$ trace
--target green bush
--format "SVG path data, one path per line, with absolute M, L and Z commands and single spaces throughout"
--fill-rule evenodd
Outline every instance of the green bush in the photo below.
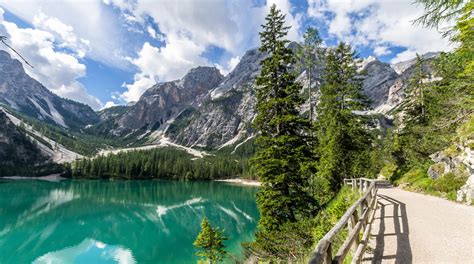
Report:
M 453 173 L 448 173 L 444 175 L 433 181 L 433 187 L 435 191 L 444 192 L 444 193 L 455 192 L 460 189 L 460 187 L 464 185 L 466 181 L 466 178 L 457 176 Z
M 277 263 L 306 263 L 309 259 L 316 243 L 337 223 L 351 205 L 360 197 L 358 192 L 353 191 L 349 188 L 343 187 L 337 195 L 312 219 L 304 219 L 294 223 L 289 222 L 284 224 L 278 231 L 266 232 L 260 232 L 257 237 L 261 241 L 247 243 L 243 243 L 246 253 L 251 256 Z M 344 230 L 335 238 L 333 246 L 335 251 L 340 247 L 347 236 L 347 230 Z
M 427 170 L 423 167 L 416 167 L 409 170 L 409 171 L 402 175 L 400 179 L 399 179 L 394 183 L 398 184 L 405 183 L 409 184 L 410 187 L 415 189 L 416 190 L 425 190 L 431 186 L 433 180 L 428 176 L 426 172 Z
M 314 219 L 306 219 L 296 222 L 287 222 L 282 225 L 280 229 L 272 232 L 259 231 L 256 242 L 243 243 L 243 247 L 245 248 L 248 255 L 256 256 L 260 259 L 268 261 L 271 263 L 301 263 L 306 262 L 305 259 L 311 252 L 315 241 L 312 232 L 312 228 L 315 224 Z
M 318 214 L 315 219 L 315 227 L 313 231 L 314 236 L 314 240 L 316 243 L 323 238 L 326 233 L 329 232 L 340 219 L 351 205 L 356 202 L 359 197 L 359 193 L 353 191 L 349 188 L 343 187 L 336 197 L 322 210 Z M 347 230 L 344 229 L 335 239 L 333 242 L 333 251 L 337 251 L 337 250 L 342 244 L 347 235 Z
M 384 176 L 386 179 L 390 179 L 393 175 L 397 168 L 396 164 L 392 163 L 386 163 L 383 167 L 380 172 L 380 175 Z
M 432 169 L 437 173 L 441 175 L 442 174 L 445 172 L 445 168 L 444 163 L 440 162 L 441 163 L 436 163 L 431 166 Z
M 454 144 L 452 145 L 448 148 L 447 147 L 444 151 L 443 149 L 443 153 L 449 157 L 453 157 L 459 154 L 459 152 L 457 146 Z
M 434 180 L 430 178 L 427 174 L 425 168 L 417 167 L 413 168 L 401 176 L 399 180 L 396 181 L 396 184 L 407 184 L 406 189 L 411 190 L 424 192 L 433 195 L 437 196 L 441 196 L 451 200 L 456 200 L 456 193 L 462 185 L 464 185 L 467 179 L 464 175 L 459 175 L 451 172 L 444 175 Z

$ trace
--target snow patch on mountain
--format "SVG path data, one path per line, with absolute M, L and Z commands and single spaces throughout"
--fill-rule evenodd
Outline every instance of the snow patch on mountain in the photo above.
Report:
M 189 147 L 184 146 L 171 142 L 169 138 L 163 136 L 157 141 L 158 143 L 157 144 L 153 144 L 139 147 L 129 148 L 111 149 L 103 150 L 99 151 L 98 155 L 106 156 L 112 154 L 117 154 L 123 152 L 127 152 L 145 150 L 149 150 L 158 148 L 169 147 L 174 147 L 174 148 L 183 150 L 192 155 L 198 158 L 202 158 L 205 156 L 210 156 L 210 154 L 204 151 L 197 150 Z
M 58 112 L 49 98 L 45 98 L 45 100 L 48 105 L 51 115 L 50 115 L 55 122 L 60 125 L 66 128 L 68 128 L 68 127 L 65 122 L 62 115 Z

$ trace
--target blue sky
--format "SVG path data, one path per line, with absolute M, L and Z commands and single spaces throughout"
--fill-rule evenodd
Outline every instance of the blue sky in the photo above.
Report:
M 156 83 L 180 78 L 191 68 L 201 65 L 215 66 L 224 74 L 228 73 L 239 61 L 244 52 L 259 45 L 258 32 L 270 5 L 275 3 L 286 15 L 288 25 L 292 27 L 288 36 L 291 40 L 300 41 L 304 31 L 309 25 L 318 28 L 326 46 L 335 45 L 339 40 L 351 43 L 361 57 L 375 56 L 386 62 L 392 63 L 412 58 L 417 53 L 452 49 L 437 31 L 412 25 L 411 21 L 423 13 L 422 7 L 411 4 L 412 0 L 202 0 L 159 1 L 137 0 L 89 0 L 77 1 L 69 0 L 57 2 L 36 0 L 4 0 L 0 5 L 0 34 L 8 36 L 10 43 L 29 59 L 36 68 L 24 70 L 58 95 L 86 103 L 95 109 L 136 101 L 145 90 Z

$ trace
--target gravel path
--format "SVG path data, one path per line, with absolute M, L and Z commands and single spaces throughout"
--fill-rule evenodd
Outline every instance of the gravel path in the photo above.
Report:
M 474 263 L 474 207 L 459 204 L 439 198 L 406 191 L 396 188 L 381 188 L 378 192 L 378 207 L 372 227 L 368 253 L 364 257 L 364 263 Z

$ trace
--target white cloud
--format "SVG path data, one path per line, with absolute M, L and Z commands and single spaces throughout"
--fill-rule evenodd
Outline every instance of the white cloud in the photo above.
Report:
M 197 66 L 212 64 L 202 55 L 211 46 L 220 47 L 231 55 L 231 59 L 222 66 L 216 65 L 224 73 L 229 72 L 238 62 L 241 56 L 246 50 L 259 44 L 258 32 L 270 7 L 274 3 L 286 15 L 287 25 L 292 26 L 288 36 L 290 40 L 301 40 L 299 32 L 302 15 L 292 15 L 292 7 L 289 0 L 270 0 L 263 6 L 255 6 L 251 0 L 245 0 L 237 2 L 229 1 L 212 1 L 208 0 L 200 1 L 187 0 L 177 1 L 161 1 L 158 9 L 155 2 L 139 0 L 133 3 L 115 0 L 111 2 L 126 13 L 131 13 L 144 25 L 148 23 L 146 18 L 151 17 L 165 37 L 163 47 L 155 47 L 148 43 L 144 44 L 137 57 L 130 60 L 139 70 L 134 79 L 134 84 L 123 84 L 128 90 L 123 94 L 122 99 L 135 101 L 148 87 L 143 86 L 150 84 L 155 80 L 162 82 L 180 78 L 190 69 Z M 153 36 L 157 33 L 154 29 L 146 26 L 148 33 Z
M 390 63 L 395 64 L 395 63 L 409 60 L 415 58 L 417 53 L 416 51 L 412 50 L 408 49 L 410 50 L 407 50 L 397 54 L 390 62 Z
M 387 1 L 371 0 L 349 0 L 345 1 L 335 0 L 309 0 L 308 16 L 309 15 L 319 19 L 322 17 L 328 21 L 329 33 L 335 36 L 339 39 L 350 43 L 357 46 L 368 46 L 374 48 L 374 53 L 381 54 L 388 51 L 382 47 L 395 46 L 400 46 L 409 49 L 401 57 L 409 55 L 417 52 L 421 54 L 431 51 L 450 50 L 452 48 L 449 44 L 448 40 L 442 38 L 442 36 L 435 30 L 424 28 L 420 26 L 413 25 L 412 21 L 423 14 L 423 8 L 418 5 L 414 5 L 412 0 Z
M 308 0 L 308 8 L 307 12 L 310 17 L 313 17 L 319 19 L 323 19 L 325 18 L 325 12 L 329 10 L 328 9 L 326 1 L 322 0 Z M 323 21 L 324 22 L 326 20 L 323 20 Z
M 123 93 L 122 97 L 126 102 L 137 101 L 146 89 L 150 87 L 157 82 L 154 80 L 166 81 L 178 79 L 185 75 L 188 70 L 194 67 L 202 65 L 209 65 L 208 61 L 200 56 L 205 49 L 205 46 L 197 44 L 191 40 L 173 35 L 167 35 L 166 46 L 159 48 L 153 46 L 146 41 L 139 53 L 137 58 L 130 59 L 131 63 L 139 68 L 139 72 L 134 75 L 134 83 L 130 84 L 125 84 L 122 86 L 128 89 Z
M 114 102 L 112 101 L 107 101 L 105 104 L 100 110 L 102 110 L 113 107 L 119 105 Z
M 83 58 L 89 49 L 90 41 L 83 39 L 77 37 L 72 26 L 65 24 L 57 18 L 49 17 L 43 13 L 40 13 L 33 18 L 33 24 L 35 28 L 50 32 L 55 36 L 55 38 L 62 42 L 59 46 L 63 48 L 70 48 L 79 58 Z
M 89 105 L 95 109 L 101 108 L 101 102 L 96 98 L 88 94 L 85 88 L 77 80 L 85 75 L 86 71 L 85 65 L 80 63 L 75 56 L 64 52 L 59 52 L 55 50 L 55 43 L 74 50 L 74 46 L 69 46 L 67 42 L 61 42 L 60 39 L 56 39 L 54 34 L 40 29 L 24 28 L 19 28 L 16 24 L 3 20 L 0 24 L 0 33 L 8 36 L 11 43 L 35 68 L 25 67 L 25 71 L 31 76 L 42 83 L 49 89 L 60 96 L 75 100 Z
M 302 18 L 302 14 L 298 14 L 294 15 L 291 13 L 292 9 L 292 6 L 289 0 L 267 0 L 264 16 L 268 13 L 270 7 L 274 4 L 276 5 L 278 9 L 280 9 L 282 13 L 286 15 L 286 25 L 291 27 L 289 30 L 288 35 L 288 39 L 292 40 L 293 41 L 301 41 L 302 37 L 299 31 L 300 31 L 300 26 Z
M 144 75 L 137 73 L 139 74 L 135 74 L 133 83 L 129 84 L 124 83 L 121 87 L 127 88 L 127 91 L 120 95 L 120 99 L 122 99 L 126 101 L 127 102 L 136 102 L 145 91 L 153 85 L 156 84 L 156 81 L 148 76 Z
M 383 46 L 376 46 L 373 50 L 375 55 L 380 56 L 387 55 L 391 53 L 391 51 L 387 48 L 389 47 Z
M 95 0 L 89 0 L 77 1 L 73 0 L 53 1 L 33 1 L 1 0 L 2 7 L 24 20 L 35 25 L 35 16 L 42 29 L 56 35 L 63 32 L 52 27 L 47 27 L 57 19 L 62 23 L 74 29 L 74 33 L 80 45 L 81 40 L 86 40 L 88 48 L 85 49 L 86 56 L 92 59 L 103 63 L 107 65 L 124 69 L 131 66 L 125 58 L 127 54 L 127 49 L 130 40 L 120 18 L 115 11 L 102 2 Z M 43 21 L 47 24 L 42 23 L 38 19 L 39 14 L 44 14 L 49 20 Z
M 223 66 L 219 64 L 216 64 L 216 68 L 222 73 L 220 74 L 226 75 L 232 71 L 237 65 L 240 62 L 241 58 L 240 56 L 234 56 L 236 57 L 232 57 L 227 63 L 227 65 Z
M 4 11 L 0 6 L 0 22 L 3 22 L 4 19 L 3 14 L 4 16 Z
M 152 38 L 157 38 L 157 34 L 155 30 L 150 25 L 148 26 L 147 27 L 147 31 Z

